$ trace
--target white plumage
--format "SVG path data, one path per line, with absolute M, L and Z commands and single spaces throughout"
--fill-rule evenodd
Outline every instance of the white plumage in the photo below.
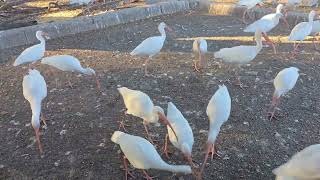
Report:
M 197 59 L 194 63 L 194 66 L 195 70 L 199 72 L 201 68 L 205 66 L 205 55 L 208 51 L 207 50 L 207 43 L 205 39 L 199 38 L 200 39 L 196 39 L 193 44 L 193 52 L 197 54 L 198 56 L 198 62 Z
M 56 55 L 54 56 L 46 57 L 41 60 L 41 62 L 42 64 L 46 64 L 54 67 L 60 70 L 65 71 L 75 72 L 82 73 L 88 75 L 94 75 L 95 73 L 95 71 L 91 68 L 83 68 L 80 63 L 78 59 L 72 56 L 68 55 Z
M 268 32 L 278 25 L 280 17 L 284 16 L 283 15 L 282 13 L 283 5 L 281 4 L 279 4 L 276 9 L 276 13 L 272 13 L 264 16 L 260 19 L 251 24 L 244 29 L 244 32 L 251 32 L 253 33 L 257 31 L 257 29 L 258 29 L 262 30 L 260 31 L 266 33 Z
M 97 78 L 95 71 L 91 68 L 83 68 L 80 63 L 80 61 L 76 58 L 72 56 L 68 55 L 56 55 L 54 56 L 46 57 L 41 60 L 42 65 L 43 64 L 46 64 L 54 67 L 58 69 L 63 71 L 76 72 L 88 75 L 92 75 L 95 77 L 98 89 L 100 89 L 100 83 Z
M 212 97 L 209 102 L 207 108 L 206 112 L 209 119 L 209 128 L 207 144 L 206 145 L 207 147 L 205 159 L 200 173 L 201 175 L 203 171 L 209 154 L 211 153 L 212 154 L 211 158 L 213 158 L 213 156 L 216 152 L 215 147 L 215 142 L 218 135 L 220 131 L 221 126 L 227 121 L 230 115 L 231 109 L 231 100 L 227 87 L 224 85 L 220 86 L 219 87 L 219 88 Z
M 169 139 L 172 144 L 183 153 L 185 157 L 189 162 L 191 165 L 192 163 L 192 149 L 194 141 L 193 133 L 191 128 L 188 122 L 184 117 L 182 114 L 172 102 L 168 102 L 167 114 L 167 118 L 172 126 L 172 127 L 176 133 L 178 140 L 176 137 L 174 133 L 171 128 L 167 125 L 168 135 Z
M 312 31 L 313 21 L 315 14 L 316 14 L 315 11 L 310 11 L 308 19 L 310 20 L 307 22 L 302 22 L 296 25 L 292 30 L 289 36 L 288 40 L 291 41 L 301 41 L 305 39 L 305 37 L 306 37 L 311 34 Z
M 145 74 L 148 75 L 147 64 L 148 66 L 149 59 L 151 58 L 160 52 L 164 44 L 166 37 L 165 29 L 172 30 L 163 22 L 162 22 L 158 25 L 158 29 L 161 34 L 161 36 L 156 36 L 150 37 L 141 42 L 130 54 L 130 55 L 135 56 L 148 56 L 148 57 L 145 62 Z
M 261 50 L 262 48 L 261 31 L 259 30 L 258 29 L 255 33 L 256 46 L 244 46 L 244 45 L 232 47 L 233 48 L 225 48 L 221 49 L 217 52 L 214 53 L 214 57 L 217 58 L 218 58 L 227 63 L 244 64 L 248 63 L 253 60 L 256 56 Z
M 24 50 L 16 59 L 13 65 L 14 66 L 16 66 L 27 63 L 31 63 L 35 62 L 39 60 L 44 56 L 45 50 L 45 39 L 43 36 L 47 37 L 48 40 L 49 38 L 49 36 L 45 33 L 41 31 L 37 31 L 36 33 L 36 37 L 40 42 L 40 44 L 37 44 L 30 47 Z
M 263 4 L 262 0 L 241 0 L 237 3 L 239 4 L 237 5 L 244 6 L 248 9 L 250 9 L 254 7 L 258 4 Z
M 145 170 L 152 169 L 162 170 L 176 173 L 191 174 L 192 172 L 191 167 L 186 165 L 171 165 L 162 160 L 162 159 L 154 147 L 150 142 L 143 138 L 136 136 L 131 135 L 120 131 L 115 131 L 111 138 L 114 143 L 119 144 L 121 149 L 125 156 L 127 158 L 134 168 Z M 147 175 L 144 170 L 144 172 L 148 178 Z
M 70 0 L 69 4 L 73 5 L 72 4 L 86 5 L 94 1 L 95 0 Z
M 46 83 L 43 77 L 40 73 L 40 72 L 34 69 L 35 70 L 29 70 L 29 74 L 25 76 L 24 76 L 22 85 L 23 87 L 23 94 L 25 98 L 30 104 L 30 105 L 32 112 L 32 116 L 31 123 L 35 131 L 36 136 L 36 140 L 37 140 L 40 152 L 42 153 L 42 147 L 40 141 L 40 134 L 39 130 L 40 126 L 41 103 L 43 99 L 47 96 L 47 88 Z
M 274 80 L 274 84 L 275 90 L 274 95 L 277 97 L 279 97 L 288 92 L 294 87 L 296 83 L 299 76 L 299 69 L 295 67 L 290 67 L 282 70 L 278 73 Z
M 172 127 L 168 120 L 165 116 L 164 114 L 164 110 L 160 107 L 159 106 L 155 106 L 149 96 L 143 92 L 137 90 L 133 90 L 125 87 L 118 88 L 118 90 L 122 96 L 124 101 L 124 103 L 127 109 L 126 113 L 143 119 L 143 123 L 145 127 L 145 129 L 150 139 L 151 139 L 149 135 L 148 130 L 146 125 L 151 123 L 155 123 L 158 124 L 158 121 L 170 126 L 172 129 Z
M 320 31 L 320 20 L 316 20 L 318 21 L 313 21 L 313 23 L 311 33 L 313 35 L 318 34 Z
M 295 177 L 296 180 L 311 179 L 315 180 L 320 178 L 320 144 L 316 144 L 309 146 L 301 151 L 292 156 L 292 157 L 288 162 L 273 170 L 273 173 L 278 176 L 284 176 Z
M 279 104 L 280 98 L 283 95 L 290 91 L 295 85 L 299 76 L 299 69 L 295 67 L 290 67 L 282 70 L 278 73 L 274 80 L 274 84 L 275 90 L 272 99 L 272 103 L 270 109 L 272 111 L 268 112 L 271 114 L 270 119 L 271 120 L 274 116 L 275 111 L 278 104 Z

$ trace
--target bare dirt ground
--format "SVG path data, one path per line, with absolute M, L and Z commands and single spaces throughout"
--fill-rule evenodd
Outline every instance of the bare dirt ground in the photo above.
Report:
M 250 87 L 243 89 L 224 81 L 228 79 L 235 80 L 234 72 L 225 65 L 214 59 L 211 52 L 208 56 L 209 65 L 203 74 L 195 73 L 192 69 L 193 56 L 191 52 L 192 41 L 180 38 L 204 37 L 208 39 L 209 51 L 214 52 L 221 48 L 244 44 L 253 44 L 251 34 L 241 32 L 245 26 L 236 17 L 214 16 L 197 13 L 187 13 L 151 19 L 54 40 L 47 41 L 47 55 L 68 54 L 78 57 L 84 65 L 96 69 L 102 84 L 102 93 L 98 92 L 91 77 L 72 74 L 73 88 L 68 87 L 66 80 L 67 74 L 56 70 L 52 73 L 49 72 L 50 68 L 42 65 L 37 66 L 45 78 L 48 86 L 48 95 L 43 104 L 43 111 L 48 123 L 47 129 L 41 129 L 41 137 L 45 153 L 41 158 L 34 143 L 34 133 L 30 125 L 31 113 L 29 105 L 22 95 L 22 79 L 28 68 L 12 67 L 13 60 L 26 47 L 4 50 L 1 55 L 2 61 L 8 61 L 0 65 L 0 138 L 0 158 L 0 179 L 122 179 L 124 174 L 119 153 L 119 147 L 111 142 L 110 138 L 113 132 L 118 129 L 118 121 L 123 119 L 129 125 L 127 129 L 130 134 L 145 136 L 141 119 L 123 114 L 124 104 L 117 91 L 117 87 L 124 86 L 146 92 L 156 104 L 166 109 L 168 101 L 174 102 L 191 124 L 195 138 L 193 157 L 199 165 L 204 159 L 204 145 L 207 139 L 208 121 L 205 111 L 209 100 L 220 84 L 225 83 L 232 97 L 232 111 L 228 122 L 224 124 L 218 137 L 217 146 L 222 158 L 215 157 L 206 167 L 204 179 L 240 179 L 253 180 L 274 178 L 271 170 L 283 163 L 296 152 L 311 144 L 319 143 L 320 138 L 319 101 L 319 53 L 314 50 L 311 44 L 305 44 L 301 53 L 294 59 L 287 59 L 293 44 L 281 43 L 278 48 L 279 53 L 275 56 L 270 48 L 264 48 L 254 61 L 240 71 L 242 81 Z M 150 70 L 156 77 L 144 77 L 141 65 L 144 59 L 130 57 L 129 52 L 144 39 L 152 35 L 158 35 L 157 26 L 163 20 L 176 31 L 177 37 L 169 34 L 162 53 L 154 59 L 150 65 Z M 279 119 L 269 122 L 267 111 L 273 91 L 272 81 L 278 71 L 289 66 L 299 67 L 301 75 L 295 88 L 284 97 L 277 113 Z M 160 146 L 163 144 L 166 128 L 152 126 L 150 130 Z M 163 158 L 170 163 L 179 164 L 186 164 L 179 152 L 171 144 L 170 148 L 173 153 L 170 159 Z M 148 172 L 157 179 L 178 179 L 170 173 L 153 170 Z M 275 36 L 286 36 L 290 32 L 281 24 L 271 34 Z M 133 172 L 138 179 L 142 179 L 142 172 L 137 170 Z M 191 175 L 179 177 L 181 179 L 194 179 Z M 156 149 L 161 153 L 161 146 Z M 240 40 L 229 40 L 233 37 Z

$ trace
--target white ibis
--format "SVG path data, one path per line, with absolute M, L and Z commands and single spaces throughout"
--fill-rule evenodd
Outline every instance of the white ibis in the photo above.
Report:
M 124 103 L 127 109 L 126 114 L 129 114 L 143 119 L 143 124 L 146 132 L 150 141 L 152 142 L 151 136 L 150 135 L 148 131 L 147 125 L 151 123 L 158 123 L 159 120 L 163 124 L 167 125 L 173 130 L 174 134 L 176 134 L 170 122 L 166 117 L 162 108 L 158 106 L 154 106 L 153 102 L 152 101 L 148 95 L 138 90 L 134 90 L 124 87 L 118 88 L 118 90 L 122 96 L 124 101 Z M 120 126 L 124 127 L 123 123 L 121 123 Z
M 227 63 L 236 64 L 239 66 L 246 64 L 252 61 L 262 49 L 262 41 L 261 32 L 258 28 L 256 32 L 255 31 L 255 36 L 256 46 L 244 46 L 244 45 L 232 47 L 233 48 L 224 48 L 214 53 L 214 57 L 223 61 Z M 243 85 L 240 80 L 240 78 L 237 71 L 237 81 L 242 89 Z
M 24 50 L 16 59 L 13 65 L 14 66 L 16 66 L 27 63 L 33 63 L 39 60 L 44 56 L 45 50 L 45 36 L 48 40 L 49 38 L 49 37 L 47 33 L 41 31 L 37 31 L 36 33 L 36 37 L 40 42 L 40 44 L 37 44 L 30 47 Z
M 313 21 L 312 29 L 311 34 L 312 36 L 313 34 L 313 44 L 315 49 L 317 49 L 316 46 L 315 42 L 316 38 L 316 35 L 319 35 L 320 31 L 320 20 L 316 20 L 318 21 Z
M 167 157 L 168 157 L 167 146 L 167 139 L 169 138 L 170 142 L 178 149 L 182 152 L 184 156 L 193 167 L 192 156 L 192 148 L 194 143 L 194 139 L 192 130 L 188 122 L 184 117 L 182 114 L 172 102 L 168 102 L 167 114 L 167 118 L 172 126 L 179 140 L 178 141 L 172 129 L 168 126 L 167 127 L 168 132 L 167 136 L 166 134 L 164 151 Z
M 266 41 L 268 43 L 272 45 L 275 55 L 276 53 L 276 49 L 274 44 L 267 35 L 267 31 L 268 32 L 278 25 L 279 21 L 280 18 L 283 17 L 282 11 L 283 7 L 283 5 L 281 4 L 279 4 L 276 9 L 276 13 L 272 13 L 264 16 L 260 19 L 251 24 L 244 29 L 244 32 L 251 32 L 253 33 L 257 31 L 257 29 L 260 29 L 262 33 L 262 35 Z M 284 20 L 288 27 L 289 27 L 289 25 L 285 18 L 284 19 Z
M 152 180 L 152 178 L 147 174 L 145 170 L 152 169 L 162 170 L 171 172 L 176 173 L 191 174 L 192 172 L 191 167 L 187 165 L 171 165 L 162 160 L 162 159 L 154 147 L 150 142 L 145 139 L 141 137 L 135 136 L 119 131 L 115 131 L 111 137 L 111 141 L 115 143 L 120 145 L 120 147 L 126 158 L 134 168 L 142 170 L 147 180 Z M 129 172 L 127 168 L 127 162 L 124 158 L 124 166 L 126 170 L 126 180 L 128 174 L 132 176 Z
M 41 60 L 42 65 L 43 64 L 46 64 L 54 67 L 58 69 L 63 71 L 76 72 L 88 75 L 90 75 L 94 76 L 95 80 L 96 80 L 97 88 L 100 89 L 100 83 L 95 72 L 92 68 L 83 68 L 77 58 L 69 55 L 56 55 L 54 56 L 46 57 Z
M 273 170 L 273 172 L 277 177 L 279 179 L 278 177 L 284 177 L 283 179 L 302 180 L 315 180 L 320 178 L 320 144 L 315 144 L 307 147 L 301 151 L 292 156 L 292 157 L 288 162 Z
M 29 70 L 29 74 L 25 76 L 24 75 L 22 86 L 23 84 L 23 94 L 25 98 L 30 104 L 30 105 L 32 112 L 32 116 L 31 123 L 33 128 L 34 128 L 36 139 L 40 153 L 43 153 L 42 144 L 41 146 L 40 137 L 40 124 L 41 104 L 42 100 L 47 96 L 47 88 L 46 83 L 43 77 L 40 73 L 40 72 L 34 69 L 35 70 Z
M 275 111 L 280 102 L 280 97 L 290 91 L 295 85 L 299 76 L 299 69 L 295 67 L 290 67 L 282 70 L 278 73 L 274 80 L 274 84 L 275 90 L 273 94 L 272 101 L 270 109 L 271 112 L 269 112 L 271 117 L 270 120 L 274 117 Z
M 220 131 L 221 126 L 228 120 L 230 114 L 231 108 L 231 100 L 227 87 L 224 85 L 220 86 L 219 87 L 219 88 L 212 97 L 209 102 L 207 108 L 206 112 L 209 119 L 209 126 L 208 139 L 206 145 L 206 153 L 203 165 L 200 172 L 200 176 L 202 174 L 208 158 L 208 157 L 211 152 L 211 160 L 213 159 L 213 155 L 217 153 L 216 149 L 215 144 L 216 139 Z
M 200 69 L 204 67 L 206 63 L 205 56 L 205 55 L 207 52 L 207 43 L 205 39 L 199 38 L 200 39 L 196 39 L 193 44 L 193 52 L 197 54 L 195 55 L 198 55 L 198 60 L 194 61 L 194 69 L 198 72 L 200 72 Z
M 145 67 L 145 75 L 148 76 L 148 71 L 147 67 L 150 59 L 152 59 L 152 57 L 158 54 L 161 50 L 164 44 L 164 42 L 166 38 L 166 34 L 165 29 L 172 31 L 172 29 L 163 22 L 162 22 L 158 25 L 158 29 L 161 35 L 162 36 L 156 36 L 150 37 L 141 42 L 130 54 L 130 55 L 135 56 L 147 56 L 147 57 L 144 63 Z
M 314 16 L 316 15 L 316 12 L 312 10 L 309 14 L 309 21 L 307 22 L 302 22 L 296 25 L 292 30 L 289 36 L 288 40 L 291 41 L 299 41 L 300 42 L 296 44 L 295 42 L 294 42 L 293 49 L 293 54 L 294 56 L 297 52 L 298 47 L 303 40 L 308 36 L 311 34 L 312 30 Z
M 243 6 L 247 7 L 246 8 L 246 9 L 243 14 L 242 19 L 245 24 L 246 22 L 245 17 L 249 10 L 255 7 L 256 6 L 262 6 L 263 4 L 262 0 L 240 0 L 238 3 L 238 5 Z

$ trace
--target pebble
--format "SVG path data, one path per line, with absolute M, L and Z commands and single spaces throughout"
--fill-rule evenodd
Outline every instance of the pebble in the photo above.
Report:
M 62 136 L 63 135 L 65 135 L 67 130 L 61 130 L 59 134 Z
M 55 162 L 54 165 L 54 166 L 58 167 L 60 162 L 60 160 L 59 160 Z
M 71 152 L 72 151 L 67 151 L 65 154 L 66 156 L 70 154 Z
M 0 169 L 4 168 L 5 166 L 1 164 L 0 165 Z
M 244 125 L 248 125 L 249 127 L 249 123 L 245 121 L 246 122 L 243 122 Z
M 209 133 L 208 132 L 208 130 L 201 129 L 199 132 L 201 134 Z

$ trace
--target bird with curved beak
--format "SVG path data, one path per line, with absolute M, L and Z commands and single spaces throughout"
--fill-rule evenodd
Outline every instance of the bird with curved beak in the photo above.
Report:
M 143 92 L 142 92 L 138 90 L 134 90 L 124 87 L 120 87 L 122 88 L 118 88 L 118 90 L 122 97 L 123 97 L 124 103 L 127 109 L 126 114 L 129 114 L 143 119 L 143 124 L 146 132 L 150 141 L 153 142 L 151 137 L 149 133 L 147 125 L 151 123 L 157 124 L 159 122 L 163 123 L 165 125 L 169 126 L 173 131 L 176 137 L 176 133 L 172 127 L 172 126 L 169 121 L 164 114 L 164 110 L 160 107 L 159 106 L 155 106 L 149 96 Z M 124 124 L 125 123 L 121 122 L 119 127 L 122 127 L 124 130 Z
M 210 100 L 206 110 L 209 120 L 209 132 L 207 141 L 206 146 L 206 153 L 204 161 L 199 175 L 200 178 L 203 172 L 209 155 L 211 152 L 211 159 L 213 159 L 213 155 L 216 154 L 218 155 L 216 151 L 215 144 L 216 139 L 220 131 L 221 126 L 227 121 L 230 115 L 231 107 L 231 100 L 227 87 L 225 85 L 219 86 L 219 88 L 215 93 Z
M 166 34 L 165 29 L 166 29 L 173 32 L 173 30 L 163 22 L 162 22 L 158 25 L 158 29 L 161 35 L 159 36 L 153 36 L 146 39 L 139 44 L 130 54 L 130 55 L 135 56 L 145 56 L 149 57 L 145 59 L 144 66 L 145 76 L 149 76 L 148 68 L 147 67 L 150 60 L 154 56 L 158 54 L 161 50 L 164 44 L 164 42 L 166 38 Z
M 96 74 L 96 72 L 91 68 L 83 68 L 81 65 L 79 60 L 75 57 L 68 55 L 56 55 L 54 56 L 46 57 L 41 60 L 42 65 L 43 64 L 46 64 L 54 67 L 58 69 L 63 71 L 76 72 L 88 75 L 92 75 L 95 79 L 98 90 L 102 89 L 101 88 L 101 86 Z M 72 86 L 72 85 L 69 79 L 69 85 Z
M 193 44 L 193 52 L 197 54 L 198 54 L 198 60 L 195 60 L 194 63 L 194 69 L 198 72 L 200 72 L 202 68 L 204 68 L 206 66 L 206 62 L 205 55 L 207 52 L 207 43 L 205 39 L 199 38 L 200 39 L 196 39 Z
M 23 94 L 25 98 L 30 104 L 30 105 L 32 112 L 32 117 L 31 122 L 32 126 L 34 129 L 35 133 L 36 141 L 38 145 L 40 153 L 42 154 L 43 152 L 42 146 L 40 140 L 40 124 L 41 104 L 42 100 L 47 96 L 47 88 L 46 83 L 43 77 L 40 73 L 40 72 L 34 69 L 35 70 L 29 70 L 29 74 L 25 76 L 24 75 L 22 86 L 23 84 Z
M 184 156 L 192 167 L 196 167 L 195 166 L 192 160 L 192 148 L 194 143 L 194 139 L 192 130 L 188 122 L 184 117 L 177 107 L 171 102 L 168 103 L 167 113 L 167 117 L 169 121 L 172 126 L 172 128 L 171 129 L 168 125 L 167 128 L 168 132 L 165 139 L 164 150 L 165 155 L 169 158 L 168 153 L 168 146 L 167 148 L 168 139 L 169 137 L 170 142 L 178 149 L 182 152 Z M 177 134 L 175 135 L 173 131 L 174 129 Z M 179 140 L 175 138 L 178 136 Z

